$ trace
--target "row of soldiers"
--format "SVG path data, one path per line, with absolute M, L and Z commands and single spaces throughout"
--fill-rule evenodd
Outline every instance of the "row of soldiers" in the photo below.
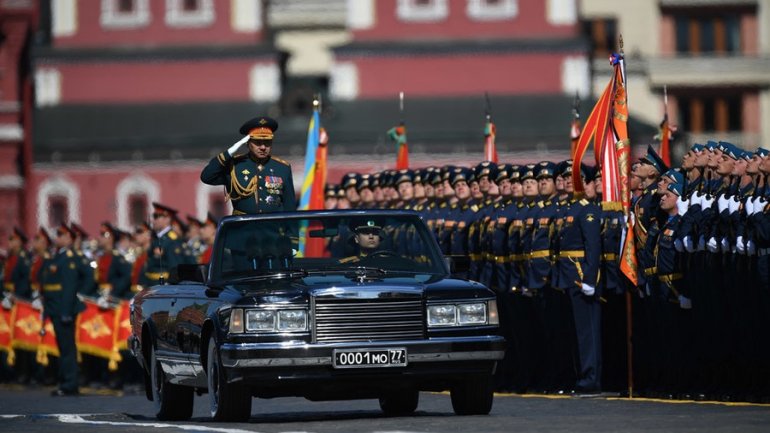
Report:
M 55 363 L 59 365 L 55 377 L 51 366 L 47 372 L 38 362 L 32 346 L 12 341 L 5 347 L 0 347 L 2 380 L 13 380 L 20 383 L 59 382 L 55 395 L 75 395 L 83 384 L 121 388 L 125 382 L 139 383 L 141 377 L 134 362 L 121 362 L 117 373 L 109 373 L 108 360 L 99 354 L 95 356 L 77 347 L 74 328 L 78 314 L 84 310 L 84 300 L 104 310 L 115 308 L 141 290 L 169 279 L 169 271 L 182 263 L 207 263 L 210 258 L 218 219 L 209 212 L 204 222 L 188 215 L 186 224 L 175 209 L 159 203 L 153 203 L 152 223 L 142 222 L 130 232 L 120 230 L 107 221 L 101 224 L 98 237 L 92 239 L 79 224 L 62 224 L 56 228 L 54 237 L 42 226 L 31 239 L 31 251 L 26 250 L 29 239 L 22 229 L 15 228 L 9 238 L 9 250 L 3 259 L 2 274 L 3 288 L 2 307 L 7 313 L 13 310 L 15 302 L 29 302 L 41 315 L 41 319 L 50 319 L 54 328 L 59 355 Z M 7 323 L 9 330 L 16 328 L 17 323 Z M 126 352 L 120 358 L 126 360 Z
M 580 164 L 581 194 L 574 193 L 572 160 L 521 165 L 481 163 L 472 168 L 448 166 L 367 174 L 347 173 L 339 184 L 326 187 L 326 208 L 384 208 L 413 209 L 421 214 L 445 255 L 454 258 L 456 276 L 480 281 L 498 293 L 502 327 L 509 345 L 498 379 L 498 390 L 590 395 L 606 391 L 665 398 L 739 400 L 762 400 L 770 397 L 770 325 L 770 286 L 770 218 L 766 216 L 765 177 L 770 171 L 770 159 L 765 148 L 749 153 L 728 142 L 712 142 L 694 145 L 687 152 L 680 167 L 670 169 L 653 148 L 632 165 L 630 184 L 633 207 L 627 216 L 620 203 L 602 202 L 602 169 Z M 637 284 L 633 284 L 618 270 L 621 259 L 638 263 Z M 622 240 L 632 234 L 636 253 L 631 257 L 621 255 Z M 629 375 L 629 352 L 633 369 Z

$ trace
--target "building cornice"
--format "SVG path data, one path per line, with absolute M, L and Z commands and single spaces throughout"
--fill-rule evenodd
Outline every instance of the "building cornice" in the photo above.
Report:
M 59 63 L 105 62 L 167 61 L 190 60 L 248 58 L 268 58 L 277 59 L 278 51 L 267 45 L 249 45 L 237 46 L 229 45 L 227 46 L 180 46 L 151 48 L 137 47 L 129 47 L 79 48 L 62 48 L 36 47 L 33 51 L 33 56 L 38 63 L 54 62 Z
M 589 42 L 584 37 L 573 37 L 569 38 L 535 39 L 500 39 L 478 40 L 429 40 L 407 41 L 378 41 L 356 42 L 332 49 L 336 55 L 346 57 L 391 56 L 424 55 L 448 55 L 533 52 L 587 52 L 589 48 Z

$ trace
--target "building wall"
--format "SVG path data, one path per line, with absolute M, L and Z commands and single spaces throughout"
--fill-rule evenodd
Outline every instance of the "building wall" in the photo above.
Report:
M 54 46 L 60 48 L 89 48 L 127 46 L 187 45 L 204 44 L 252 44 L 263 40 L 261 0 L 200 0 L 203 7 L 201 14 L 174 13 L 174 8 L 180 11 L 183 0 L 135 0 L 138 6 L 136 14 L 126 13 L 122 14 L 117 11 L 118 0 L 57 0 L 52 2 Z

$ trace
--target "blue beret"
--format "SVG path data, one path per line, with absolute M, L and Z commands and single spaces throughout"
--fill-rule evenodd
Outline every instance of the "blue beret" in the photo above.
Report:
M 704 145 L 697 143 L 696 143 L 692 145 L 690 150 L 697 153 L 702 151 L 705 149 Z
M 668 190 L 681 197 L 683 193 L 683 184 L 679 183 L 672 183 L 667 186 Z
M 755 154 L 756 154 L 763 158 L 770 154 L 770 150 L 767 149 L 760 146 L 760 148 L 759 146 L 755 152 Z
M 664 173 L 663 176 L 668 177 L 673 180 L 673 183 L 676 183 L 683 184 L 684 180 L 684 174 L 682 173 L 677 169 L 670 169 Z
M 718 143 L 712 140 L 708 140 L 705 146 L 705 148 L 709 150 L 713 150 L 718 147 Z
M 239 131 L 242 135 L 248 134 L 251 138 L 262 139 L 273 139 L 273 134 L 278 128 L 278 124 L 274 119 L 265 116 L 261 116 L 249 120 L 242 125 Z

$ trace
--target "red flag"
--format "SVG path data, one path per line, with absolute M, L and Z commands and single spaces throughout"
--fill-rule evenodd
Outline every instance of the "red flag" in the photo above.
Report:
M 38 346 L 36 359 L 39 364 L 46 366 L 49 364 L 49 356 L 59 357 L 59 353 L 55 333 L 52 322 L 50 318 L 46 318 L 43 327 L 44 333 L 41 335 Z
M 11 309 L 6 309 L 0 306 L 0 351 L 7 352 L 7 361 L 9 365 L 13 365 L 14 363 L 15 356 L 12 344 L 13 338 L 13 328 L 15 307 Z
M 117 369 L 117 364 L 121 359 L 120 355 L 115 348 L 115 334 L 119 325 L 116 308 L 101 309 L 93 300 L 86 299 L 84 303 L 86 307 L 84 311 L 78 316 L 76 330 L 76 339 L 78 352 L 85 353 L 110 360 L 109 369 L 113 371 Z
M 40 339 L 40 331 L 42 327 L 40 312 L 34 308 L 30 302 L 17 299 L 14 306 L 16 310 L 13 334 L 13 348 L 31 351 L 37 351 L 37 347 Z
M 325 203 L 325 189 L 327 177 L 327 156 L 328 142 L 329 138 L 324 128 L 320 128 L 319 133 L 319 141 L 316 153 L 314 176 L 309 205 L 309 210 L 320 210 L 324 209 Z M 326 254 L 325 242 L 323 237 L 310 237 L 310 233 L 324 227 L 319 223 L 311 222 L 307 229 L 307 235 L 304 253 L 306 257 L 320 257 Z
M 492 162 L 496 164 L 498 163 L 498 153 L 497 153 L 495 140 L 496 134 L 496 128 L 494 124 L 491 120 L 491 116 L 487 116 L 487 118 L 484 133 L 485 138 L 484 151 L 484 160 Z
M 407 169 L 409 168 L 408 148 L 406 132 L 406 128 L 404 124 L 399 125 L 401 126 L 394 127 L 387 131 L 389 137 L 396 143 L 397 157 L 396 170 Z
M 117 331 L 113 334 L 115 335 L 114 350 L 124 350 L 128 348 L 128 338 L 131 334 L 130 312 L 129 301 L 124 300 L 120 302 L 117 315 L 117 324 L 118 322 Z

